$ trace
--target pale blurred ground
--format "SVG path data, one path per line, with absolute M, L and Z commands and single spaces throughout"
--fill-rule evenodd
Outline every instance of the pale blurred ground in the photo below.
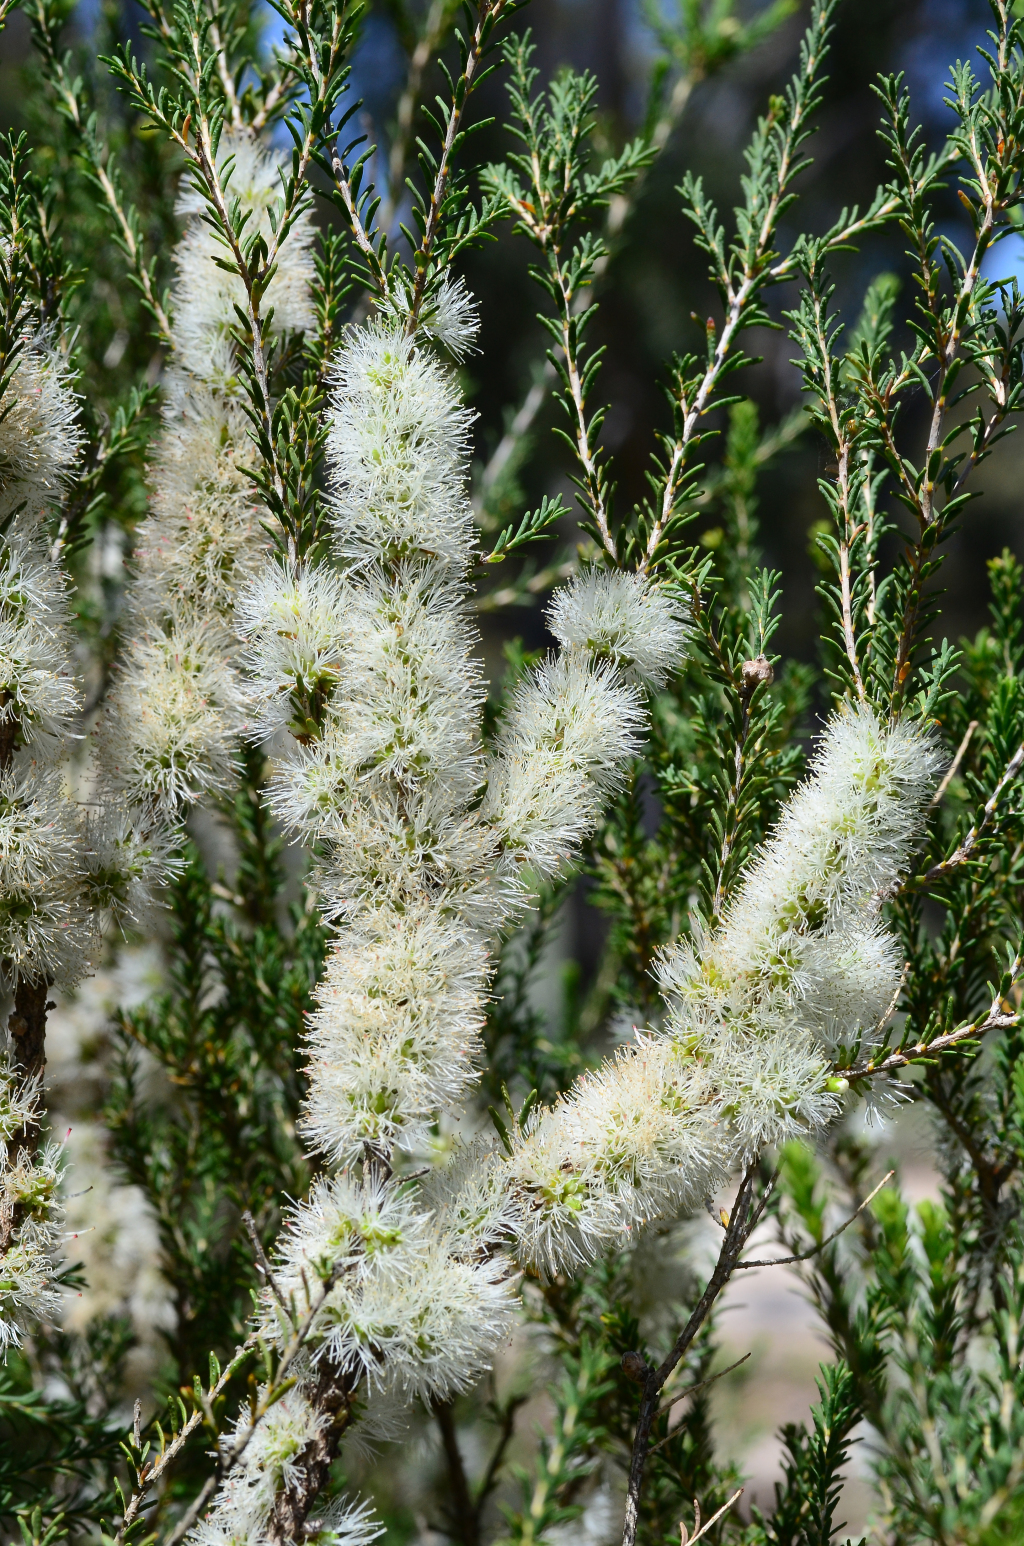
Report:
M 750 1352 L 748 1363 L 716 1384 L 713 1400 L 720 1453 L 736 1462 L 746 1478 L 743 1512 L 752 1502 L 769 1509 L 774 1499 L 774 1483 L 781 1478 L 782 1445 L 778 1433 L 784 1423 L 808 1421 L 808 1412 L 818 1398 L 815 1384 L 819 1363 L 830 1357 L 817 1315 L 793 1268 L 755 1270 L 735 1277 L 725 1292 L 720 1320 L 721 1364 L 726 1366 Z M 931 1158 L 927 1119 L 919 1108 L 907 1107 L 893 1120 L 866 1132 L 876 1147 L 879 1171 L 896 1166 L 903 1195 L 910 1204 L 939 1197 L 940 1179 Z M 871 1432 L 863 1427 L 852 1453 L 838 1519 L 846 1523 L 837 1540 L 857 1542 L 870 1528 L 874 1500 L 869 1478 L 868 1448 Z M 762 1231 L 758 1255 L 780 1254 L 769 1229 Z M 709 1244 L 714 1248 L 713 1225 L 709 1219 Z

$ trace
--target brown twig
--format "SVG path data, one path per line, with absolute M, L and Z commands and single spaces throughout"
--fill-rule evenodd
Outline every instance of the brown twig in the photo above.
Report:
M 466 1473 L 454 1421 L 454 1401 L 435 1400 L 432 1404 L 445 1455 L 450 1493 L 448 1515 L 450 1535 L 463 1546 L 480 1546 L 480 1520 Z
M 475 1504 L 479 1516 L 497 1483 L 499 1473 L 506 1453 L 514 1433 L 516 1413 L 529 1397 L 525 1393 L 510 1398 L 506 1404 L 502 1417 L 498 1440 L 483 1478 L 479 1485 Z
M 297 1456 L 278 1491 L 270 1518 L 264 1530 L 265 1539 L 274 1546 L 289 1546 L 304 1539 L 308 1532 L 307 1519 L 327 1481 L 343 1435 L 351 1418 L 354 1395 L 359 1383 L 359 1372 L 339 1368 L 325 1357 L 318 1365 L 318 1377 L 310 1395 L 311 1405 L 328 1421 Z
M 684 1524 L 680 1522 L 680 1532 L 681 1546 L 693 1546 L 735 1503 L 744 1492 L 744 1488 L 740 1487 L 721 1508 L 702 1525 L 700 1523 L 700 1511 L 696 1499 L 694 1502 L 696 1534 L 689 1536 Z
M 951 782 L 956 775 L 968 748 L 974 732 L 978 727 L 979 721 L 971 720 L 951 763 L 935 792 L 930 803 L 931 808 L 938 806 Z
M 139 1515 L 151 1488 L 162 1476 L 206 1415 L 203 1407 L 198 1406 L 171 1441 L 163 1447 L 159 1456 L 151 1465 L 144 1460 L 136 1472 L 136 1484 L 123 1516 L 121 1525 L 113 1538 L 114 1546 L 120 1546 Z M 257 1339 L 254 1333 L 236 1352 L 232 1360 L 224 1367 L 218 1380 L 209 1390 L 207 1398 L 209 1404 L 219 1396 L 254 1348 Z
M 737 1270 L 758 1268 L 799 1263 L 810 1259 L 819 1253 L 835 1240 L 848 1228 L 895 1175 L 895 1170 L 890 1170 L 869 1195 L 849 1217 L 826 1238 L 805 1252 L 776 1259 L 753 1261 L 741 1261 L 736 1264 Z
M 622 1541 L 624 1546 L 635 1546 L 639 1515 L 639 1501 L 647 1457 L 650 1451 L 651 1428 L 659 1407 L 663 1387 L 693 1341 L 722 1290 L 729 1280 L 750 1235 L 760 1220 L 773 1188 L 775 1177 L 771 1178 L 757 1202 L 753 1202 L 753 1186 L 760 1162 L 754 1161 L 747 1168 L 743 1176 L 715 1268 L 697 1304 L 662 1364 L 646 1374 L 637 1420 L 630 1466 Z
M 993 1030 L 1007 1030 L 1019 1022 L 1021 1012 L 1003 1008 L 1004 999 L 998 992 L 993 998 L 985 1016 L 926 1042 L 920 1041 L 908 1046 L 903 1046 L 888 1054 L 880 1061 L 873 1059 L 858 1067 L 835 1070 L 851 1083 L 904 1067 L 941 1054 L 963 1043 L 980 1037 Z M 1018 954 L 1011 965 L 1009 973 L 1011 987 L 1021 976 L 1021 959 Z
M 278 1303 L 283 1310 L 287 1308 L 286 1301 L 267 1258 L 255 1224 L 254 1217 L 249 1209 L 244 1209 L 241 1216 L 252 1245 L 259 1266 Z
M 676 1404 L 697 1391 L 709 1387 L 750 1359 L 752 1353 L 748 1352 L 727 1367 L 703 1380 L 668 1395 L 663 1391 L 657 1415 L 672 1409 Z M 653 1453 L 661 1448 L 674 1437 L 674 1432 L 670 1432 L 666 1437 L 650 1447 L 649 1453 Z M 666 1391 L 669 1382 L 666 1382 Z
M 1011 758 L 984 807 L 981 821 L 973 825 L 954 853 L 930 868 L 923 876 L 909 883 L 911 887 L 929 884 L 943 877 L 952 870 L 969 859 L 979 839 L 993 817 L 1000 797 L 1007 784 L 1014 779 L 1024 763 L 1024 744 L 1022 744 Z

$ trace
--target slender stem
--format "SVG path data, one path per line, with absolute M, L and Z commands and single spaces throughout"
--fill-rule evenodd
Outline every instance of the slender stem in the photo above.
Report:
M 445 38 L 458 7 L 457 0 L 432 0 L 422 31 L 411 51 L 404 86 L 396 109 L 395 130 L 388 157 L 388 182 L 387 193 L 377 217 L 377 225 L 389 236 L 404 186 L 408 158 L 413 136 L 413 125 L 422 90 L 424 74 Z
M 253 372 L 258 388 L 258 396 L 255 407 L 270 455 L 270 470 L 274 491 L 283 509 L 286 502 L 286 484 L 275 449 L 271 387 L 267 356 L 264 321 L 256 291 L 257 280 L 265 275 L 279 247 L 283 220 L 279 226 L 267 261 L 258 273 L 251 270 L 231 220 L 226 196 L 214 158 L 211 129 L 207 116 L 202 114 L 198 122 L 195 151 L 190 153 L 186 139 L 183 146 L 201 175 L 211 202 L 216 210 L 223 234 L 246 292 L 246 311 L 250 329 Z
M 768 674 L 766 678 L 745 669 L 740 682 L 732 684 L 737 688 L 740 711 L 740 725 L 733 752 L 733 771 L 722 828 L 722 838 L 715 891 L 711 906 L 710 923 L 713 928 L 720 922 L 724 908 L 729 862 L 733 854 L 740 825 L 740 799 L 746 768 L 746 752 L 751 720 L 751 707 L 754 694 L 763 680 L 771 681 L 771 667 L 764 661 Z M 759 663 L 751 662 L 748 666 Z
M 338 1261 L 320 1284 L 319 1294 L 293 1328 L 291 1336 L 282 1351 L 273 1377 L 252 1410 L 249 1424 L 239 1435 L 231 1449 L 220 1456 L 217 1468 L 178 1522 L 165 1546 L 173 1546 L 187 1534 L 219 1486 L 241 1461 L 253 1436 L 269 1410 L 294 1381 L 290 1372 L 305 1345 L 319 1310 L 349 1264 Z M 239 1349 L 200 1404 L 152 1466 L 144 1462 L 136 1472 L 136 1484 L 121 1524 L 110 1546 L 122 1546 L 152 1487 L 179 1453 L 187 1440 L 204 1419 L 213 1424 L 213 1402 L 260 1341 L 254 1332 Z
M 504 434 L 480 474 L 474 494 L 474 506 L 478 513 L 485 508 L 488 495 L 500 477 L 525 435 L 529 433 L 544 402 L 557 381 L 557 369 L 549 359 L 545 359 L 543 369 L 534 381 Z
M 1019 1024 L 1020 1011 L 1005 1009 L 1003 997 L 996 993 L 985 1016 L 965 1024 L 946 1034 L 900 1048 L 888 1054 L 880 1061 L 873 1059 L 855 1068 L 840 1070 L 845 1078 L 851 1083 L 898 1069 L 945 1052 L 965 1042 L 979 1038 L 993 1030 L 1005 1030 Z M 1011 985 L 1018 981 L 1021 973 L 1021 961 L 1018 955 L 1010 968 Z
M 899 703 L 909 672 L 924 595 L 923 573 L 928 553 L 934 549 L 944 527 L 944 509 L 936 510 L 936 493 L 950 475 L 942 450 L 946 442 L 949 391 L 956 376 L 962 346 L 971 315 L 971 303 L 1003 204 L 997 192 L 998 172 L 991 174 L 984 148 L 977 142 L 976 125 L 972 118 L 965 149 L 982 202 L 972 251 L 948 309 L 943 309 L 927 226 L 916 220 L 922 308 L 931 315 L 935 338 L 924 348 L 922 364 L 935 361 L 938 375 L 931 392 L 932 410 L 920 478 L 911 477 L 904 462 L 894 448 L 888 414 L 884 415 L 887 452 L 918 522 L 919 534 L 909 553 L 910 581 L 893 668 L 892 694 L 894 706 Z M 1005 414 L 999 407 L 958 474 L 949 498 L 954 498 L 990 444 Z M 912 204 L 936 174 L 932 167 L 919 179 L 909 172 L 905 202 Z M 1002 12 L 996 57 L 1000 71 L 1007 67 L 1009 17 Z M 1000 127 L 1000 161 L 1010 154 L 1018 156 L 1014 131 L 1003 122 Z M 905 370 L 885 395 L 888 400 L 910 377 Z
M 740 1487 L 702 1526 L 699 1522 L 699 1513 L 695 1522 L 697 1526 L 696 1533 L 691 1537 L 687 1538 L 682 1532 L 685 1527 L 681 1527 L 681 1546 L 696 1546 L 696 1542 L 702 1538 L 714 1525 L 721 1517 L 727 1513 L 743 1494 L 744 1488 Z
M 690 1395 L 707 1388 L 739 1367 L 752 1356 L 749 1351 L 738 1359 L 713 1375 L 679 1390 L 667 1391 L 671 1380 L 667 1382 L 659 1402 L 658 1413 L 668 1412 L 680 1402 Z M 650 1454 L 663 1446 L 672 1435 L 652 1446 Z
M 433 1402 L 433 1410 L 440 1433 L 447 1466 L 447 1473 L 450 1495 L 448 1514 L 452 1537 L 463 1546 L 480 1546 L 480 1523 L 478 1509 L 472 1495 L 459 1446 L 454 1420 L 454 1401 L 439 1401 Z
M 136 1474 L 136 1483 L 122 1519 L 121 1525 L 113 1539 L 114 1546 L 120 1546 L 139 1517 L 147 1497 L 153 1486 L 162 1476 L 208 1414 L 200 1404 L 170 1442 L 165 1445 L 154 1462 L 143 1461 Z M 208 1407 L 222 1393 L 231 1379 L 249 1356 L 256 1344 L 256 1338 L 254 1334 L 237 1351 L 207 1395 Z
M 542 368 L 479 477 L 474 502 L 478 510 L 484 507 L 487 495 L 524 436 L 529 433 L 549 393 L 557 383 L 557 371 L 550 359 L 545 359 Z M 654 162 L 650 162 L 640 167 L 628 190 L 616 196 L 610 201 L 606 215 L 603 243 L 605 250 L 595 261 L 591 290 L 597 287 L 605 277 L 615 256 L 619 240 L 636 206 Z M 659 116 L 650 135 L 650 146 L 660 154 L 684 114 L 694 88 L 706 76 L 704 62 L 693 66 L 677 78 L 667 106 Z
M 838 1238 L 851 1225 L 895 1175 L 895 1170 L 890 1170 L 850 1216 L 826 1238 L 805 1252 L 779 1258 L 737 1262 L 737 1270 L 743 1270 L 801 1263 L 810 1260 Z
M 119 231 L 123 245 L 148 306 L 156 322 L 162 340 L 167 343 L 173 341 L 171 320 L 162 303 L 153 283 L 153 277 L 132 222 L 119 197 L 116 186 L 107 168 L 97 157 L 89 156 L 93 170 L 102 190 L 112 217 Z
M 426 292 L 430 261 L 440 228 L 441 217 L 451 175 L 451 158 L 459 136 L 476 75 L 483 57 L 491 29 L 508 5 L 509 0 L 478 0 L 478 18 L 465 54 L 465 60 L 449 112 L 421 240 L 413 255 L 416 272 L 406 331 L 411 336 L 416 332 Z
M 639 1517 L 639 1503 L 646 1461 L 650 1450 L 651 1429 L 659 1406 L 662 1389 L 708 1317 L 715 1302 L 729 1280 L 750 1235 L 761 1218 L 771 1192 L 771 1182 L 764 1190 L 759 1200 L 752 1204 L 754 1182 L 760 1163 L 756 1159 L 747 1168 L 743 1175 L 715 1268 L 695 1308 L 663 1363 L 647 1373 L 636 1425 L 629 1474 L 622 1546 L 635 1546 Z
M 911 883 L 912 887 L 933 883 L 969 859 L 978 841 L 992 819 L 1004 789 L 1018 774 L 1024 764 L 1024 744 L 1022 744 L 1008 763 L 983 809 L 981 820 L 975 823 L 954 852 L 945 859 L 934 865 L 918 880 Z M 952 777 L 956 766 L 955 762 L 937 796 L 938 799 L 948 779 Z M 959 760 L 965 750 L 970 732 L 957 756 Z
M 497 1483 L 507 1450 L 515 1431 L 515 1419 L 519 1408 L 528 1398 L 526 1394 L 510 1397 L 503 1412 L 499 1437 L 484 1476 L 479 1486 L 474 1506 L 479 1520 L 488 1501 Z
M 170 132 L 198 172 L 217 215 L 221 231 L 246 292 L 246 313 L 251 335 L 252 367 L 256 385 L 253 406 L 263 434 L 264 455 L 268 463 L 272 487 L 282 513 L 287 509 L 287 476 L 276 442 L 267 341 L 267 326 L 260 303 L 284 242 L 306 196 L 305 182 L 318 140 L 318 131 L 311 126 L 318 118 L 314 112 L 294 162 L 290 196 L 285 201 L 262 260 L 250 264 L 240 236 L 233 226 L 226 192 L 215 161 L 210 121 L 197 97 L 195 105 L 197 120 L 194 148 L 190 142 L 186 128 Z M 319 87 L 319 104 L 326 104 L 346 33 L 347 12 L 343 5 L 334 11 L 325 70 L 321 65 L 317 46 L 307 24 L 307 8 L 304 0 L 295 11 L 299 22 L 299 46 L 306 48 L 308 65 Z M 199 38 L 192 36 L 197 68 L 200 60 Z M 289 530 L 288 541 L 292 548 L 297 547 L 297 535 Z
M 557 243 L 550 250 L 550 264 L 552 276 L 557 286 L 561 311 L 562 346 L 564 358 L 564 369 L 576 418 L 575 435 L 578 458 L 583 471 L 591 513 L 604 548 L 614 565 L 618 563 L 617 545 L 610 529 L 609 515 L 598 452 L 591 438 L 591 425 L 587 419 L 585 390 L 576 345 L 577 335 L 574 291 Z
M 971 720 L 951 763 L 935 792 L 930 803 L 931 808 L 937 807 L 941 801 L 952 780 L 956 775 L 967 751 L 974 732 L 978 727 L 979 721 Z
M 814 321 L 822 373 L 821 400 L 828 415 L 837 452 L 838 463 L 835 484 L 843 524 L 839 542 L 839 558 L 842 628 L 844 644 L 858 698 L 862 703 L 866 701 L 866 693 L 859 662 L 853 612 L 851 555 L 857 540 L 865 534 L 866 526 L 853 518 L 854 495 L 851 465 L 854 449 L 849 430 L 849 418 L 840 410 L 837 386 L 833 376 L 833 355 L 829 343 L 825 302 L 816 284 L 813 290 Z
M 787 276 L 795 265 L 792 256 L 772 269 L 766 267 L 766 259 L 794 166 L 796 154 L 806 119 L 802 99 L 797 101 L 786 129 L 777 164 L 775 183 L 755 237 L 743 256 L 738 277 L 727 267 L 716 276 L 727 300 L 726 315 L 711 356 L 690 401 L 682 403 L 683 419 L 670 456 L 672 466 L 681 466 L 720 381 L 737 336 L 746 324 L 750 303 L 765 284 Z M 645 574 L 653 562 L 674 509 L 674 500 L 653 524 L 639 569 Z M 820 60 L 820 53 L 808 48 L 803 77 L 805 85 L 813 83 Z M 837 245 L 850 240 L 854 231 L 866 222 L 852 222 L 849 230 L 835 236 Z M 881 211 L 873 211 L 871 219 L 879 218 Z M 899 201 L 890 200 L 893 210 Z
M 240 102 L 230 70 L 224 46 L 216 19 L 211 17 L 210 24 L 210 40 L 216 56 L 218 76 L 228 107 L 232 128 L 241 129 L 244 125 Z
M 351 234 L 359 250 L 369 262 L 370 269 L 385 300 L 389 298 L 390 292 L 386 268 L 381 264 L 378 252 L 368 231 L 361 218 L 349 174 L 336 143 L 331 155 L 331 170 L 335 185 L 343 200 L 348 217 Z

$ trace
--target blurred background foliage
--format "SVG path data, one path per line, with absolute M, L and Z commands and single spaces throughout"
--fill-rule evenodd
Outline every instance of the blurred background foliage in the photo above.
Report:
M 611 210 L 612 256 L 600 285 L 593 339 L 607 351 L 599 390 L 609 404 L 603 432 L 623 509 L 641 497 L 656 432 L 670 421 L 662 390 L 669 356 L 695 346 L 716 301 L 677 190 L 685 170 L 700 176 L 719 207 L 731 208 L 743 169 L 742 152 L 759 112 L 787 78 L 807 15 L 794 0 L 763 7 L 675 0 L 535 0 L 521 19 L 532 30 L 542 82 L 567 65 L 594 73 L 598 83 L 596 152 L 617 150 L 646 124 L 657 123 L 664 146 L 632 197 L 628 211 Z M 864 0 L 840 9 L 827 71 L 829 81 L 797 207 L 782 225 L 781 246 L 797 227 L 824 231 L 843 205 L 867 204 L 885 173 L 873 84 L 880 71 L 902 70 L 929 139 L 936 142 L 949 121 L 942 87 L 951 61 L 971 54 L 991 20 L 985 0 Z M 79 137 L 39 88 L 30 5 L 13 13 L 0 40 L 0 126 L 29 131 L 39 171 L 56 173 L 55 200 L 77 288 L 70 309 L 81 334 L 85 394 L 91 412 L 112 417 L 136 386 L 157 382 L 162 362 L 97 196 L 73 165 Z M 546 335 L 532 317 L 541 302 L 528 276 L 528 244 L 499 225 L 495 239 L 467 257 L 466 274 L 482 310 L 481 352 L 465 366 L 468 395 L 478 414 L 477 445 L 482 471 L 543 364 Z M 130 1 L 84 0 L 69 6 L 61 47 L 70 45 L 156 262 L 158 289 L 168 282 L 178 167 L 155 134 L 141 132 L 97 57 L 129 37 L 145 56 L 144 11 Z M 816 485 L 821 449 L 805 434 L 771 462 L 748 495 L 764 564 L 784 575 L 780 653 L 810 660 L 818 637 L 812 531 L 823 514 Z M 375 171 L 381 181 L 396 137 L 411 48 L 426 19 L 453 21 L 454 5 L 371 0 L 354 60 L 354 89 L 364 102 L 362 127 L 381 148 Z M 966 531 L 953 538 L 944 580 L 950 636 L 973 630 L 985 611 L 987 559 L 1017 538 L 1018 446 L 1012 439 L 988 468 L 985 494 Z M 556 410 L 549 395 L 486 498 L 497 517 L 562 490 L 570 504 L 569 455 L 551 432 Z M 735 384 L 754 403 L 762 427 L 779 424 L 800 404 L 800 383 L 786 331 L 764 328 L 754 342 L 762 357 Z M 838 307 L 855 316 L 870 279 L 885 271 L 906 283 L 909 267 L 899 231 L 886 225 L 835 262 Z M 141 460 L 120 460 L 99 519 L 112 526 L 90 560 L 101 582 L 120 571 L 120 549 L 142 507 Z M 508 151 L 503 74 L 498 71 L 476 99 L 474 113 L 486 123 L 473 148 L 480 164 Z M 534 648 L 545 640 L 539 598 L 527 592 L 486 627 L 492 652 L 512 630 Z M 990 260 L 1003 272 L 1024 271 L 1024 244 L 1007 243 Z M 721 519 L 712 505 L 695 526 L 710 550 L 720 541 Z M 771 291 L 768 309 L 777 319 L 796 302 L 797 282 Z M 967 225 L 951 186 L 943 226 L 955 241 Z M 279 21 L 268 6 L 263 39 L 272 43 Z M 575 538 L 575 522 L 564 519 L 562 543 Z M 110 630 L 94 598 L 95 628 Z M 428 70 L 422 96 L 439 86 Z

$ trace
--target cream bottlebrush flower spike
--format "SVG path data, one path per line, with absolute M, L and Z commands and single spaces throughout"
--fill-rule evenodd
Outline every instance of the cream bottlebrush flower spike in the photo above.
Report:
M 49 987 L 73 985 L 86 970 L 99 942 L 91 888 L 92 860 L 86 826 L 67 786 L 65 766 L 69 732 L 82 702 L 73 674 L 66 577 L 47 557 L 43 520 L 47 507 L 58 500 L 80 456 L 82 439 L 65 361 L 46 332 L 24 338 L 0 404 L 0 506 L 6 523 L 0 543 L 0 986 L 14 998 L 6 1029 L 8 1045 L 0 1064 L 0 1350 L 18 1341 L 29 1320 L 54 1313 L 60 1300 L 54 1284 L 54 1259 L 62 1237 L 63 1217 L 58 1198 L 59 1149 L 39 1146 L 44 1028 Z
M 548 1271 L 570 1270 L 621 1240 L 632 1227 L 699 1203 L 764 1146 L 821 1128 L 839 1113 L 839 1093 L 827 1056 L 840 1043 L 869 1038 L 893 1000 L 900 976 L 896 942 L 878 917 L 880 899 L 900 874 L 923 823 L 923 809 L 941 759 L 930 731 L 918 724 L 883 725 L 866 706 L 837 712 L 827 727 L 807 781 L 789 800 L 775 832 L 749 871 L 720 929 L 679 944 L 664 954 L 659 975 L 668 1010 L 665 1033 L 644 1035 L 596 1074 L 583 1077 L 553 1109 L 535 1115 L 506 1165 L 507 1180 L 520 1206 L 519 1255 Z
M 189 186 L 177 204 L 186 225 L 174 255 L 177 273 L 173 291 L 173 354 L 167 377 L 163 427 L 154 461 L 150 513 L 137 532 L 134 579 L 129 588 L 131 637 L 101 730 L 101 758 L 108 781 L 144 813 L 157 808 L 167 815 L 231 784 L 244 709 L 237 668 L 233 614 L 238 591 L 264 560 L 269 547 L 249 472 L 257 462 L 235 368 L 230 331 L 245 295 L 240 277 L 225 273 L 215 261 L 224 251 L 202 216 L 203 199 Z M 271 235 L 270 212 L 281 190 L 281 162 L 246 130 L 224 130 L 218 153 L 218 169 L 229 193 L 251 217 L 247 230 Z M 264 299 L 279 331 L 311 328 L 312 224 L 302 214 L 282 245 L 278 267 Z M 139 818 L 143 828 L 156 830 L 151 815 Z
M 77 421 L 78 405 L 70 386 L 66 361 L 50 335 L 43 329 L 35 337 L 27 336 L 15 364 L 13 377 L 0 405 L 0 523 L 23 505 L 30 517 L 36 517 L 42 507 L 57 502 L 82 451 L 82 431 Z
M 565 629 L 563 651 L 521 682 L 493 755 L 486 757 L 479 733 L 484 692 L 466 600 L 476 537 L 467 495 L 469 417 L 450 371 L 393 323 L 351 329 L 334 371 L 329 442 L 336 563 L 298 569 L 271 562 L 242 599 L 238 619 L 247 638 L 255 721 L 262 734 L 290 732 L 272 779 L 272 806 L 285 825 L 318 846 L 321 905 L 339 926 L 311 1022 L 306 1134 L 342 1171 L 318 1183 L 296 1211 L 278 1248 L 277 1289 L 301 1308 L 323 1262 L 341 1263 L 340 1276 L 317 1314 L 310 1340 L 317 1381 L 329 1370 L 350 1406 L 362 1381 L 376 1398 L 450 1396 L 486 1370 L 509 1331 L 512 1300 L 508 1263 L 496 1250 L 511 1228 L 510 1206 L 491 1147 L 471 1148 L 421 1185 L 401 1182 L 401 1157 L 427 1145 L 438 1118 L 456 1111 L 474 1082 L 494 934 L 529 901 L 529 875 L 552 874 L 571 856 L 636 749 L 644 718 L 640 676 L 660 678 L 681 653 L 685 629 L 666 594 L 641 582 L 601 575 L 576 583 L 565 606 L 574 619 L 600 614 L 588 638 Z M 437 314 L 448 334 L 465 347 L 470 328 L 452 286 Z M 205 1523 L 204 1542 L 231 1536 L 235 1489 Z M 311 1476 L 322 1458 L 324 1439 L 311 1435 L 289 1462 Z M 264 1332 L 286 1341 L 290 1327 L 273 1293 L 264 1302 Z M 265 1498 L 264 1464 L 246 1460 L 244 1495 Z M 277 1538 L 268 1507 L 250 1520 L 252 1530 Z M 302 1387 L 313 1400 L 313 1374 Z
M 321 848 L 319 882 L 325 911 L 346 923 L 332 953 L 313 1025 L 314 1076 L 306 1130 L 334 1161 L 353 1162 L 367 1145 L 416 1147 L 442 1108 L 455 1104 L 472 1081 L 490 938 L 529 898 L 523 870 L 550 875 L 569 857 L 636 749 L 643 720 L 642 692 L 628 676 L 649 665 L 658 674 L 681 652 L 684 629 L 664 593 L 618 576 L 594 576 L 571 589 L 574 608 L 604 607 L 599 651 L 573 639 L 520 684 L 489 762 L 479 740 L 483 688 L 465 605 L 475 537 L 466 492 L 468 418 L 449 371 L 395 328 L 374 325 L 352 332 L 337 365 L 329 442 L 337 545 L 346 573 L 327 566 L 297 573 L 273 564 L 249 591 L 239 607 L 262 731 L 289 728 L 292 748 L 275 764 L 271 798 L 280 820 Z M 615 639 L 609 648 L 604 614 L 615 616 Z

